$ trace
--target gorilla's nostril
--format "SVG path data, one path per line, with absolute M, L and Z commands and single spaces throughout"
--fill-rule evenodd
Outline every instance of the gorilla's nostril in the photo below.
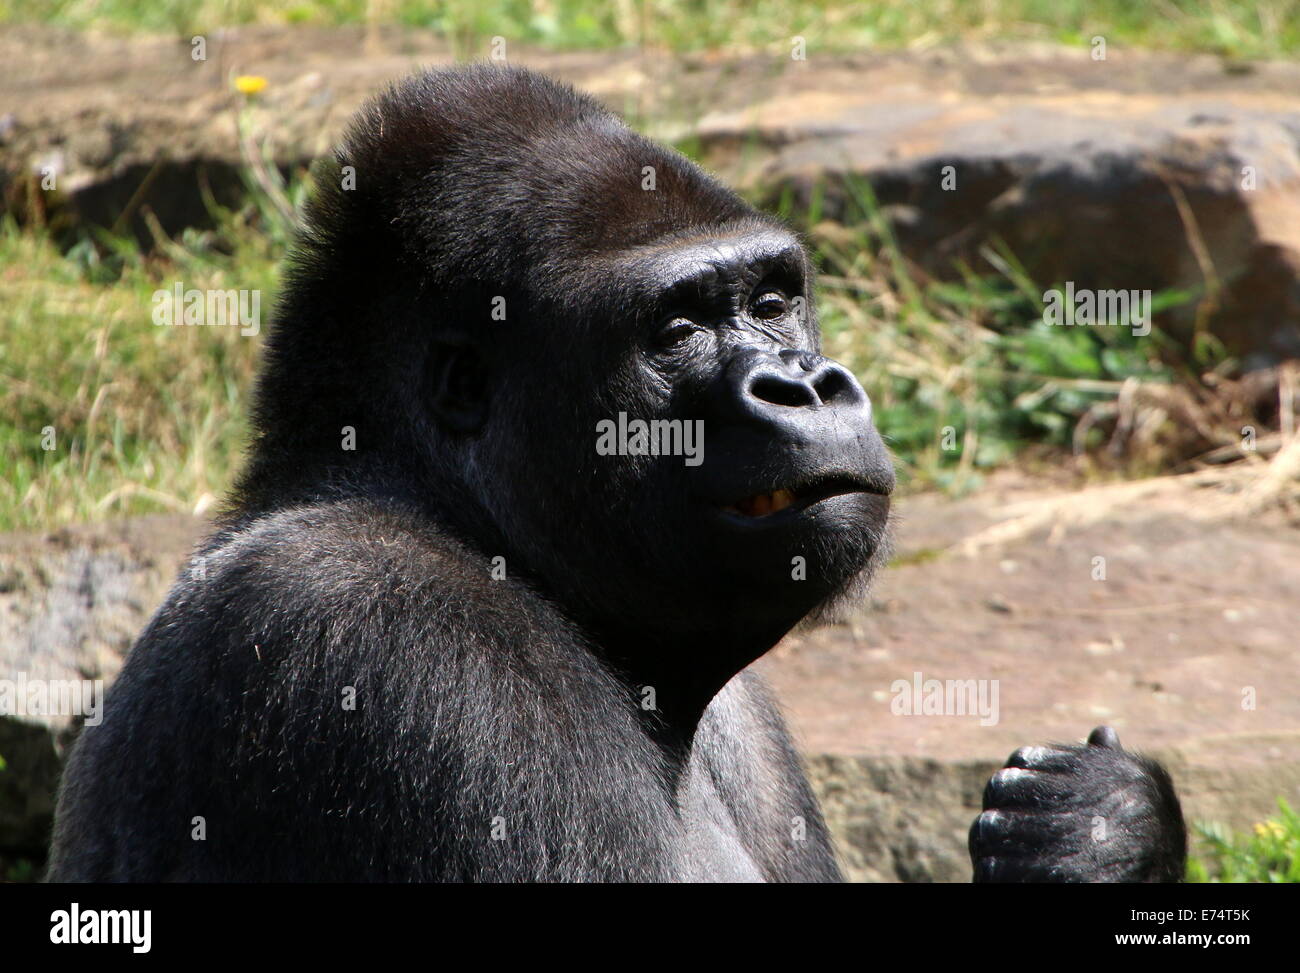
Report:
M 834 367 L 827 370 L 813 380 L 812 386 L 819 401 L 826 405 L 849 405 L 857 403 L 862 397 L 860 387 L 855 379 L 843 368 Z
M 771 375 L 765 375 L 755 379 L 750 388 L 751 395 L 760 400 L 772 404 L 793 407 L 803 407 L 817 405 L 817 399 L 812 387 L 800 381 L 795 381 Z

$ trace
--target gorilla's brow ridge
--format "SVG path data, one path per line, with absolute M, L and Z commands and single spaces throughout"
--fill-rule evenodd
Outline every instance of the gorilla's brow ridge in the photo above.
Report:
M 763 232 L 742 231 L 730 236 L 702 238 L 696 243 L 667 239 L 626 251 L 616 263 L 633 274 L 637 289 L 657 294 L 696 281 L 705 281 L 733 268 L 742 270 L 757 267 L 764 273 L 782 269 L 802 277 L 804 271 L 803 253 L 797 240 L 779 229 Z

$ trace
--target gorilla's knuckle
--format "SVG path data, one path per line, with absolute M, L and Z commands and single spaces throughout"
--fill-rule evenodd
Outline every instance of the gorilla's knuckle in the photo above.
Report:
M 1007 766 L 1013 768 L 1034 768 L 1046 762 L 1055 752 L 1048 747 L 1033 745 L 1020 747 L 1009 756 Z
M 992 775 L 991 781 L 998 789 L 1012 789 L 1025 786 L 1037 780 L 1033 771 L 1021 766 L 1013 766 L 1000 769 Z

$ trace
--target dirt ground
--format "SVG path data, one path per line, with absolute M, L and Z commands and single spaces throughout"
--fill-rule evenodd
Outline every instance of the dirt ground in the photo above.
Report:
M 1008 473 L 977 494 L 955 502 L 931 495 L 908 498 L 899 503 L 899 557 L 877 583 L 872 604 L 842 625 L 787 640 L 764 662 L 810 752 L 912 755 L 950 758 L 1003 756 L 1019 745 L 1050 740 L 1076 740 L 1098 722 L 1115 725 L 1127 745 L 1150 749 L 1204 745 L 1243 751 L 1240 759 L 1264 761 L 1300 750 L 1300 672 L 1296 652 L 1300 626 L 1300 531 L 1276 514 L 1257 519 L 1219 520 L 1192 515 L 1220 499 L 1190 486 L 1146 492 L 1125 484 L 1078 492 Z M 975 716 L 906 717 L 890 713 L 891 683 L 920 671 L 925 678 L 999 680 L 998 724 L 984 727 Z M 981 532 L 996 524 L 1012 524 L 1011 540 L 981 544 Z M 1104 580 L 1094 580 L 1099 558 L 1104 558 Z
M 986 97 L 1027 92 L 1082 94 L 1102 88 L 1132 96 L 1209 90 L 1229 101 L 1238 96 L 1291 96 L 1300 67 L 1285 62 L 1227 65 L 1218 56 L 1135 51 L 1115 55 L 1100 76 L 1086 49 L 1065 49 L 1055 44 L 975 45 L 919 51 L 817 52 L 812 62 L 793 61 L 783 52 L 742 56 L 705 52 L 686 54 L 651 49 L 555 52 L 519 45 L 509 47 L 508 60 L 572 81 L 630 111 L 673 105 L 716 111 L 752 106 L 760 96 L 809 90 L 881 88 L 971 93 Z M 129 125 L 168 106 L 201 112 L 235 101 L 229 79 L 239 73 L 262 75 L 270 82 L 263 99 L 274 101 L 299 87 L 316 91 L 313 108 L 341 100 L 343 117 L 380 84 L 422 66 L 487 57 L 487 50 L 455 50 L 435 31 L 387 26 L 372 38 L 360 27 L 250 26 L 213 31 L 206 36 L 205 59 L 195 60 L 189 39 L 165 36 L 82 33 L 51 28 L 8 25 L 0 30 L 0 61 L 12 68 L 0 75 L 0 106 L 20 121 L 79 113 L 87 117 L 118 117 Z

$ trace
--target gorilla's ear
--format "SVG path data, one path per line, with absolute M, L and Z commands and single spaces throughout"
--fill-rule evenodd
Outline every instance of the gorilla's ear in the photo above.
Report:
M 435 421 L 454 432 L 469 433 L 478 431 L 486 421 L 489 398 L 489 377 L 487 365 L 479 350 L 466 340 L 448 337 L 435 340 L 431 349 L 427 374 L 430 408 Z

